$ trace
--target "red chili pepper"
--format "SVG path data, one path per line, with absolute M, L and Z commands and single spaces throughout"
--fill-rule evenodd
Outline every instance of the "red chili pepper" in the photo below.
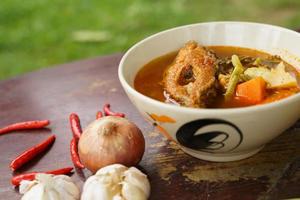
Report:
M 96 119 L 99 119 L 103 117 L 103 113 L 100 111 L 98 111 L 96 115 Z
M 112 116 L 125 117 L 125 114 L 123 113 L 114 112 L 110 110 L 110 104 L 105 104 L 103 108 L 103 110 L 106 116 Z
M 36 145 L 32 147 L 25 151 L 21 154 L 15 159 L 10 163 L 10 168 L 14 171 L 18 169 L 26 163 L 31 160 L 35 157 L 43 152 L 48 149 L 48 148 L 55 140 L 55 135 L 52 135 L 47 139 L 39 144 Z
M 85 166 L 81 163 L 78 153 L 77 142 L 75 138 L 74 137 L 71 141 L 70 146 L 70 150 L 71 156 L 73 163 L 75 166 L 76 167 L 80 169 L 83 169 L 84 167 Z
M 42 128 L 50 124 L 50 121 L 48 120 L 42 120 L 40 121 L 36 120 L 38 121 L 33 121 L 21 122 L 9 125 L 5 127 L 0 129 L 0 135 L 14 131 L 20 130 L 31 129 L 37 129 Z
M 78 141 L 82 133 L 82 130 L 79 117 L 77 114 L 73 113 L 71 113 L 71 115 L 69 117 L 71 128 L 73 135 L 74 138 Z
M 16 186 L 20 185 L 20 182 L 23 180 L 28 180 L 30 181 L 35 179 L 36 174 L 41 173 L 57 175 L 68 174 L 73 170 L 73 167 L 66 167 L 68 168 L 63 168 L 49 171 L 45 172 L 32 172 L 18 175 L 14 176 L 11 180 L 11 183 Z

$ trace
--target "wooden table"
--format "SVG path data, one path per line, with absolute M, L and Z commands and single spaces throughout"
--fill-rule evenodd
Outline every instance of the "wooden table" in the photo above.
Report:
M 279 199 L 295 197 L 300 197 L 300 121 L 279 137 L 269 144 L 259 153 L 251 158 L 236 162 L 224 163 L 214 163 L 202 161 L 194 158 L 183 153 L 175 143 L 166 140 L 154 131 L 153 127 L 145 121 L 130 102 L 122 89 L 117 76 L 117 67 L 122 54 L 100 57 L 76 62 L 38 71 L 0 82 L 0 127 L 16 122 L 37 119 L 50 119 L 52 123 L 49 129 L 30 131 L 22 131 L 0 136 L 0 198 L 6 200 L 21 199 L 17 189 L 11 186 L 10 181 L 12 174 L 7 165 L 22 151 L 48 137 L 51 133 L 55 133 L 57 137 L 56 142 L 48 152 L 27 165 L 19 173 L 33 171 L 41 171 L 68 166 L 72 166 L 69 153 L 69 144 L 71 137 L 68 117 L 71 112 L 76 112 L 80 115 L 83 127 L 95 119 L 95 114 L 105 102 L 110 102 L 115 110 L 125 112 L 128 118 L 133 121 L 143 130 L 146 141 L 146 152 L 139 166 L 149 176 L 151 183 L 151 198 L 160 200 L 169 199 L 244 199 Z M 86 170 L 75 172 L 72 177 L 80 186 L 90 173 Z

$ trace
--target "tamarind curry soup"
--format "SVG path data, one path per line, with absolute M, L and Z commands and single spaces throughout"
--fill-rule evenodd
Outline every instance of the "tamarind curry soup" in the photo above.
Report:
M 222 162 L 239 160 L 252 156 L 261 150 L 266 144 L 289 128 L 300 118 L 300 95 L 299 91 L 300 79 L 299 71 L 300 61 L 300 34 L 284 28 L 265 24 L 242 22 L 207 22 L 177 27 L 154 34 L 132 46 L 126 53 L 120 61 L 118 73 L 121 84 L 132 103 L 146 120 L 150 122 L 163 136 L 177 143 L 184 152 L 194 157 L 204 160 Z
M 170 104 L 174 104 L 180 106 L 199 108 L 230 108 L 251 106 L 273 102 L 290 96 L 299 92 L 300 74 L 294 67 L 284 61 L 278 56 L 273 55 L 253 49 L 229 46 L 204 46 L 193 41 L 188 41 L 180 50 L 155 58 L 141 68 L 135 77 L 134 84 L 135 89 L 141 93 L 151 98 Z

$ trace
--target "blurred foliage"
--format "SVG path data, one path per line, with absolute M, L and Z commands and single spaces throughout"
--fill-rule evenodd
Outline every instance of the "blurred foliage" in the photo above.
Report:
M 208 21 L 227 20 L 263 22 L 293 28 L 300 27 L 300 0 L 294 0 L 200 0 L 196 1 L 188 0 L 76 0 L 36 0 L 32 1 L 6 0 L 0 0 L 0 80 L 40 68 L 89 57 L 124 51 L 139 40 L 156 32 L 179 25 Z

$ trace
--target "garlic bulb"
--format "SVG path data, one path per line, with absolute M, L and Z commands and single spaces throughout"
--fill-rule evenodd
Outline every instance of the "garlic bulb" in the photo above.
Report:
M 23 180 L 20 185 L 20 193 L 23 194 L 22 200 L 78 200 L 80 197 L 80 192 L 77 186 L 73 183 L 71 178 L 67 176 L 63 175 L 58 175 L 42 174 L 42 173 L 36 175 L 35 180 L 31 181 Z
M 88 178 L 84 185 L 81 200 L 93 200 L 97 199 L 106 200 L 145 200 L 149 197 L 150 193 L 150 185 L 146 175 L 136 168 L 132 167 L 128 168 L 123 165 L 119 164 L 113 164 L 100 169 L 95 175 Z

